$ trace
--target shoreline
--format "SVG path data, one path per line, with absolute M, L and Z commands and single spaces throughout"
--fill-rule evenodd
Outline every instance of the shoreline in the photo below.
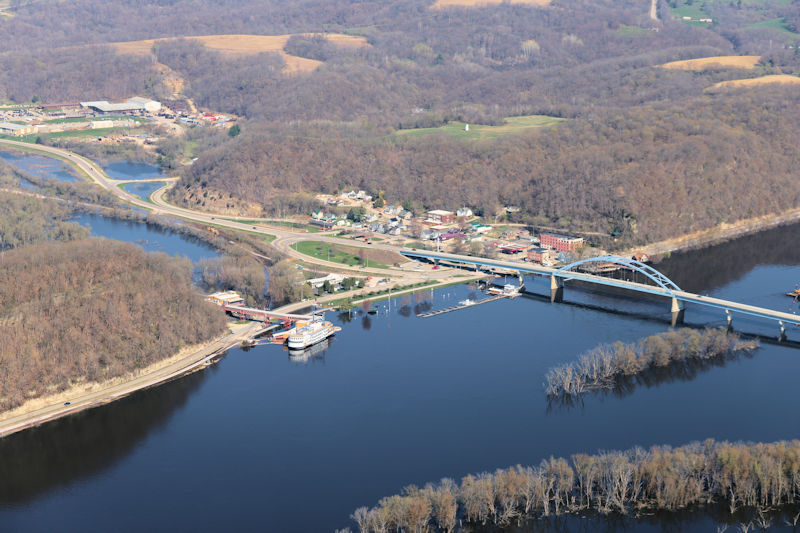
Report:
M 694 232 L 680 236 L 640 246 L 629 247 L 618 251 L 619 255 L 626 257 L 631 256 L 637 252 L 646 254 L 650 256 L 663 256 L 675 252 L 681 252 L 709 247 L 731 240 L 775 228 L 795 223 L 800 222 L 800 208 L 795 208 L 779 214 L 772 214 L 746 219 L 731 223 L 723 223 L 708 229 Z
M 257 322 L 244 325 L 229 325 L 230 333 L 199 345 L 189 346 L 168 358 L 123 376 L 101 382 L 80 384 L 58 393 L 31 399 L 20 406 L 0 414 L 0 439 L 20 431 L 91 408 L 106 404 L 139 391 L 162 384 L 204 368 L 231 349 L 256 333 L 260 326 Z

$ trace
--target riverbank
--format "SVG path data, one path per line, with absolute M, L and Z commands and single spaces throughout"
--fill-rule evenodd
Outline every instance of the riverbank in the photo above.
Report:
M 651 257 L 661 256 L 675 252 L 697 249 L 712 246 L 730 240 L 777 227 L 794 223 L 800 221 L 800 207 L 779 214 L 775 214 L 745 219 L 732 223 L 724 223 L 712 228 L 695 232 L 678 237 L 623 250 L 618 255 L 629 257 L 636 253 L 643 253 Z
M 187 347 L 171 357 L 125 376 L 98 383 L 82 383 L 62 392 L 30 400 L 21 406 L 0 414 L 0 438 L 37 425 L 122 398 L 140 390 L 155 386 L 201 369 L 232 347 L 251 337 L 261 327 L 258 323 L 238 324 L 229 324 L 230 333 L 217 339 L 204 344 Z

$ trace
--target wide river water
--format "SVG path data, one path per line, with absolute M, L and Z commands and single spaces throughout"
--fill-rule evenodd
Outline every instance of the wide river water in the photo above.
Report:
M 566 287 L 564 304 L 551 304 L 547 298 L 532 296 L 503 300 L 431 318 L 417 318 L 417 312 L 453 305 L 473 292 L 469 286 L 458 286 L 379 303 L 377 315 L 328 314 L 343 329 L 325 349 L 305 360 L 294 360 L 279 346 L 233 349 L 217 365 L 169 384 L 0 440 L 0 531 L 327 531 L 356 525 L 347 517 L 354 509 L 400 491 L 404 486 L 519 464 L 534 465 L 547 457 L 660 444 L 678 445 L 707 438 L 752 441 L 769 441 L 798 438 L 800 392 L 796 385 L 800 369 L 800 331 L 789 329 L 787 342 L 775 342 L 779 329 L 772 323 L 733 317 L 736 330 L 763 335 L 760 349 L 751 356 L 678 374 L 665 373 L 624 391 L 588 396 L 577 406 L 548 405 L 542 386 L 546 370 L 602 343 L 633 340 L 669 329 L 669 304 L 664 301 L 646 301 Z M 769 231 L 701 251 L 677 254 L 655 266 L 685 289 L 783 310 L 798 310 L 785 293 L 800 281 L 799 225 Z M 712 515 L 698 512 L 638 519 L 571 519 L 556 525 L 533 524 L 532 531 L 716 531 Z M 133 241 L 161 241 L 160 249 L 173 246 L 151 228 L 104 225 L 103 235 Z M 685 319 L 690 325 L 724 325 L 724 314 L 689 306 Z M 528 290 L 544 295 L 549 287 L 542 279 L 527 278 Z

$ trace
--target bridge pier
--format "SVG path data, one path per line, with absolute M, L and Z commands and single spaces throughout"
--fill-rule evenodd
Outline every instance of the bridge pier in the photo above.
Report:
M 685 311 L 685 303 L 672 296 L 671 303 L 671 325 L 674 327 L 678 325 L 683 323 Z
M 786 339 L 785 325 L 783 321 L 778 321 L 778 322 L 780 326 L 780 330 L 779 341 L 785 341 Z
M 564 281 L 562 278 L 551 275 L 550 277 L 550 281 L 551 303 L 559 303 L 563 301 Z
M 727 327 L 728 331 L 732 331 L 732 317 L 731 313 L 729 309 L 725 309 L 726 317 Z

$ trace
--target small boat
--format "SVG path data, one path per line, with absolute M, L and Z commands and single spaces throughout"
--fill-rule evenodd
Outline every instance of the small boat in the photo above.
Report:
M 475 301 L 468 298 L 464 300 L 457 302 L 462 306 L 468 306 L 473 305 L 476 303 Z
M 786 295 L 797 299 L 798 298 L 800 298 L 800 288 L 796 288 L 796 289 L 790 292 L 787 292 Z

